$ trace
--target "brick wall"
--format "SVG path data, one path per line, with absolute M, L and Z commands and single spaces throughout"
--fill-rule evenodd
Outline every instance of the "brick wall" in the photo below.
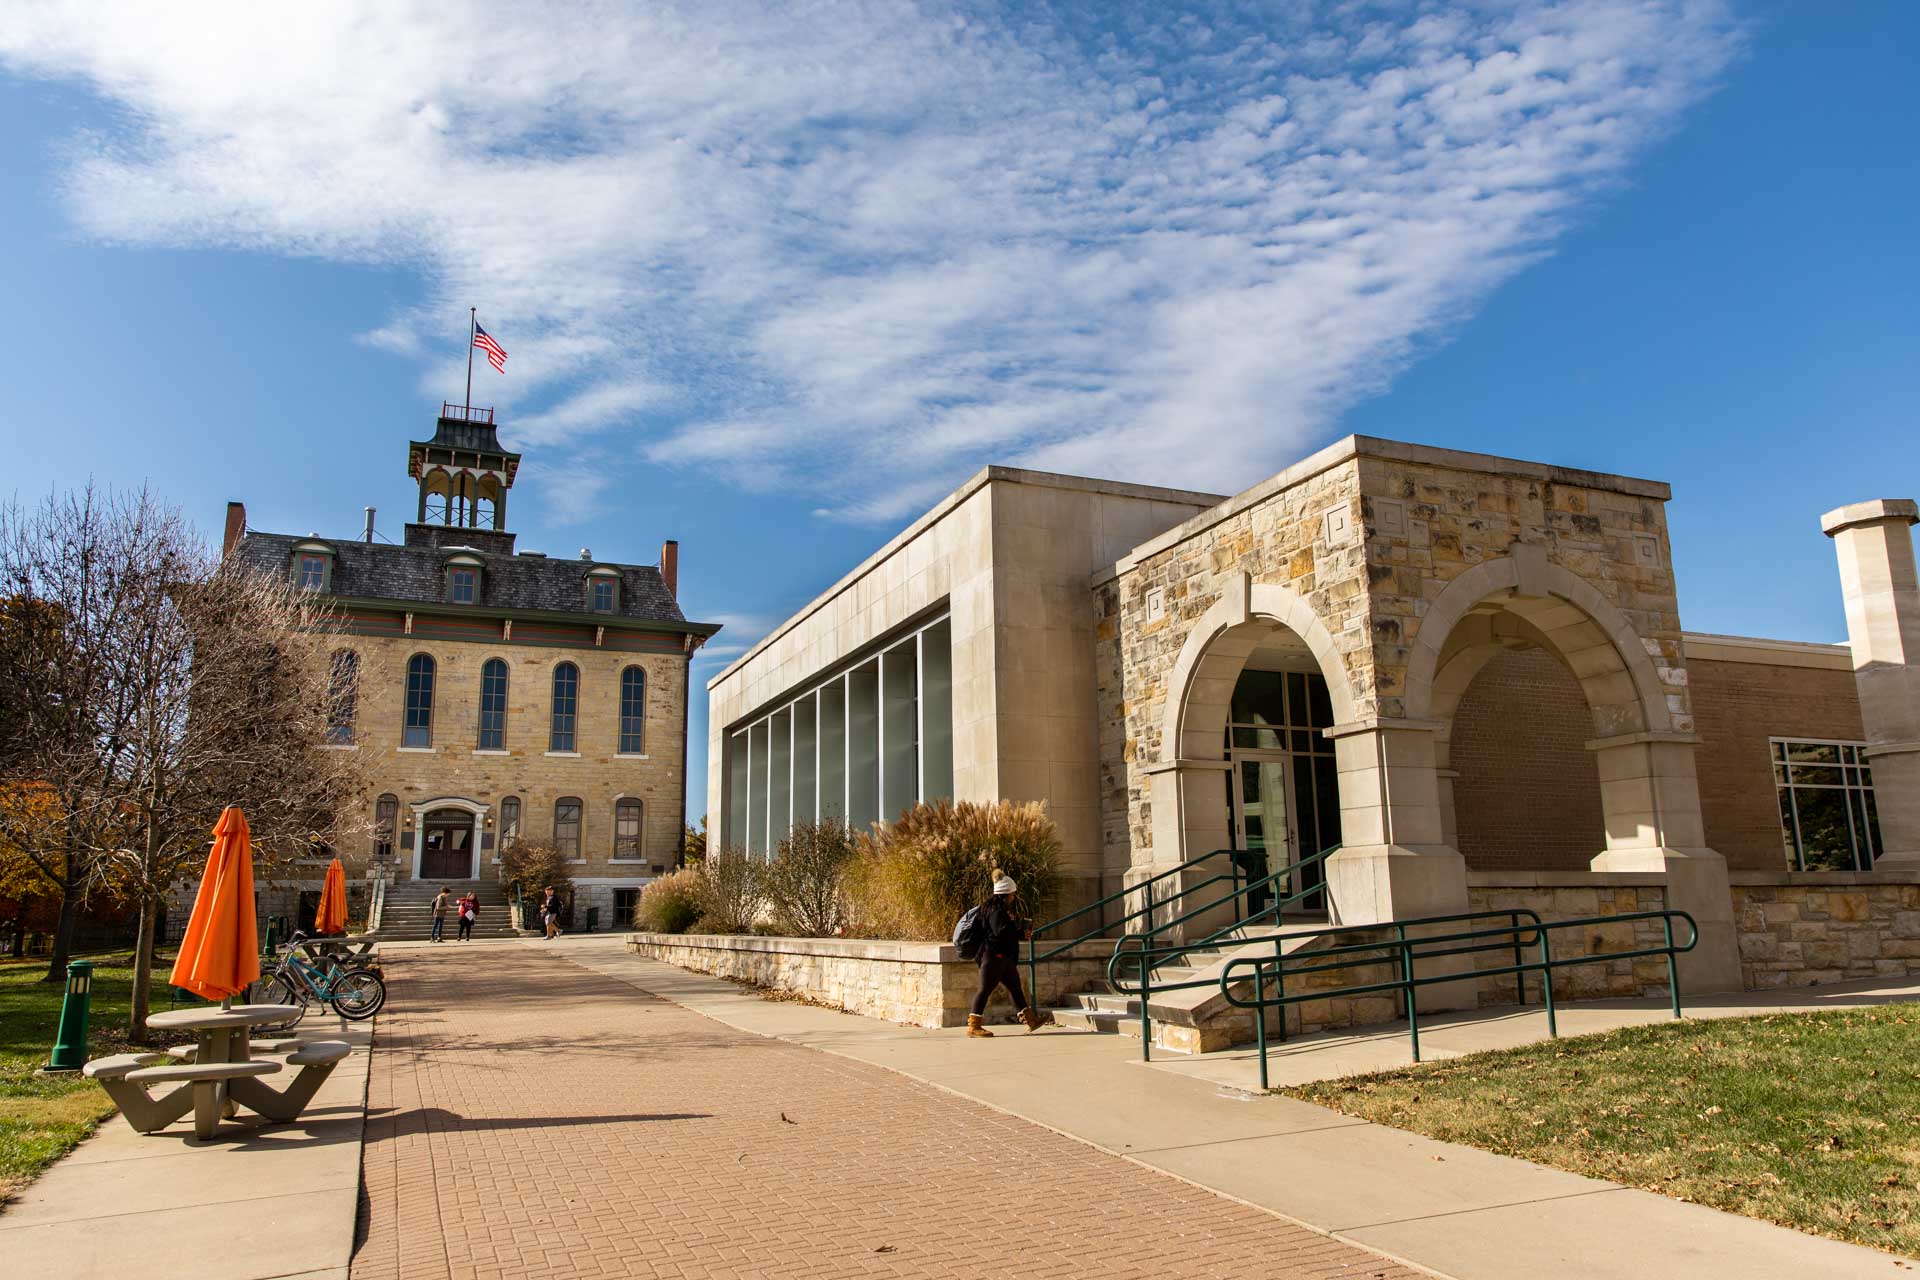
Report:
M 1708 844 L 1726 858 L 1730 868 L 1761 871 L 1786 870 L 1777 797 L 1770 762 L 1768 736 L 1857 741 L 1864 736 L 1852 671 L 1692 658 L 1688 662 L 1700 746 L 1695 750 L 1702 810 Z
M 1590 714 L 1578 683 L 1558 661 L 1542 650 L 1506 652 L 1492 659 L 1467 689 L 1454 718 L 1451 759 L 1459 848 L 1470 869 L 1585 870 L 1606 844 L 1596 760 L 1583 744 L 1594 735 Z

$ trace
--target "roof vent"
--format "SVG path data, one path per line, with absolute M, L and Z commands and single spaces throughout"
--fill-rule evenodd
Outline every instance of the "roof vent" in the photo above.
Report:
M 582 547 L 579 552 L 579 559 L 583 561 L 589 561 L 593 558 L 590 548 Z

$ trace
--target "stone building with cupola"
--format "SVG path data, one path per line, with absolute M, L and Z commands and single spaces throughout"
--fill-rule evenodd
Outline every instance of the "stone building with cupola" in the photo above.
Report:
M 354 881 L 392 881 L 391 900 L 406 901 L 439 884 L 473 885 L 504 914 L 499 852 L 518 838 L 548 841 L 572 855 L 575 928 L 626 920 L 642 886 L 679 863 L 684 831 L 689 666 L 694 652 L 719 626 L 687 620 L 678 603 L 678 543 L 665 540 L 655 564 L 596 557 L 586 548 L 567 558 L 517 547 L 505 513 L 522 457 L 502 447 L 492 410 L 443 404 L 431 439 L 409 442 L 406 467 L 417 491 L 413 517 L 398 544 L 376 536 L 372 507 L 357 538 L 278 533 L 249 528 L 243 503 L 228 503 L 222 553 L 330 598 L 340 621 L 332 658 L 337 710 L 325 749 L 369 753 L 373 784 L 365 800 L 370 835 L 340 850 Z M 296 914 L 296 900 L 262 905 L 267 914 Z M 312 885 L 292 884 L 285 892 L 310 894 L 318 888 L 318 867 Z

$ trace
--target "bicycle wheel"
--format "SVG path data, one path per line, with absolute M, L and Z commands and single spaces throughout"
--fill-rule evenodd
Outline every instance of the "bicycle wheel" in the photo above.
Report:
M 334 1009 L 340 1016 L 349 1020 L 363 1020 L 374 1015 L 384 1003 L 387 994 L 382 980 L 371 972 L 360 969 L 342 971 L 334 985 L 329 997 Z
M 254 1028 L 254 1034 L 290 1031 L 304 1018 L 311 999 L 303 984 L 291 983 L 283 974 L 275 973 L 257 982 L 252 1002 L 259 1004 L 276 1004 L 294 1006 L 298 1011 L 289 1018 L 281 1022 Z

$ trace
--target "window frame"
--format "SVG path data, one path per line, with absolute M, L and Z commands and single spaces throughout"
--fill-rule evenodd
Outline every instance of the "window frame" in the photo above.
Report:
M 581 673 L 578 665 L 570 661 L 563 661 L 555 665 L 550 682 L 549 753 L 574 754 L 578 752 L 578 714 L 581 684 Z M 562 675 L 571 671 L 570 687 L 565 691 L 566 709 L 562 712 Z
M 437 662 L 430 654 L 423 651 L 410 655 L 406 664 L 403 688 L 403 706 L 402 749 L 431 750 L 433 746 L 437 668 Z M 424 662 L 424 698 L 416 699 L 416 666 Z M 423 704 L 424 724 L 415 725 L 417 703 Z M 416 727 L 419 731 L 419 739 L 415 737 Z
M 617 754 L 631 756 L 644 756 L 646 752 L 646 713 L 647 673 L 644 667 L 636 662 L 624 667 L 621 672 L 619 690 Z M 630 700 L 630 685 L 637 676 L 637 691 Z
M 356 650 L 342 647 L 331 652 L 329 659 L 328 702 L 326 736 L 327 745 L 335 747 L 349 747 L 355 742 L 359 672 L 359 656 Z
M 448 602 L 458 604 L 477 604 L 479 571 L 476 567 L 462 564 L 451 565 L 448 572 Z
M 644 801 L 636 796 L 619 796 L 615 801 L 611 860 L 619 862 L 645 862 Z M 623 833 L 622 826 L 627 820 L 630 811 L 633 830 L 630 836 Z M 631 852 L 622 853 L 623 841 L 631 840 Z
M 508 714 L 511 676 L 509 664 L 503 658 L 493 657 L 482 664 L 476 728 L 476 751 L 505 751 L 505 730 Z M 498 707 L 489 712 L 490 686 L 493 671 L 497 666 L 499 674 Z M 492 741 L 488 722 L 490 714 L 497 718 L 497 724 L 491 727 Z
M 555 848 L 573 862 L 584 861 L 584 802 L 579 796 L 561 796 L 554 801 L 552 823 L 552 841 Z M 573 806 L 571 848 L 562 836 L 562 808 L 569 805 Z
M 599 614 L 617 614 L 621 606 L 621 585 L 619 572 L 607 567 L 597 567 L 588 571 L 584 579 L 584 603 L 588 612 Z M 597 598 L 598 592 L 603 586 L 608 590 L 608 603 L 602 607 Z
M 1783 849 L 1790 873 L 1870 871 L 1883 850 L 1871 764 L 1864 754 L 1868 744 L 1863 741 L 1769 736 L 1769 769 L 1773 779 L 1776 808 L 1780 815 Z M 1850 867 L 1808 867 L 1806 842 L 1799 795 L 1806 792 L 1839 792 L 1847 819 Z M 1795 751 L 1832 748 L 1833 760 L 1795 759 Z M 1796 778 L 1795 770 L 1818 770 L 1838 775 L 1838 781 Z
M 373 861 L 379 864 L 394 861 L 399 823 L 399 799 L 395 793 L 383 793 L 376 798 L 373 832 Z

